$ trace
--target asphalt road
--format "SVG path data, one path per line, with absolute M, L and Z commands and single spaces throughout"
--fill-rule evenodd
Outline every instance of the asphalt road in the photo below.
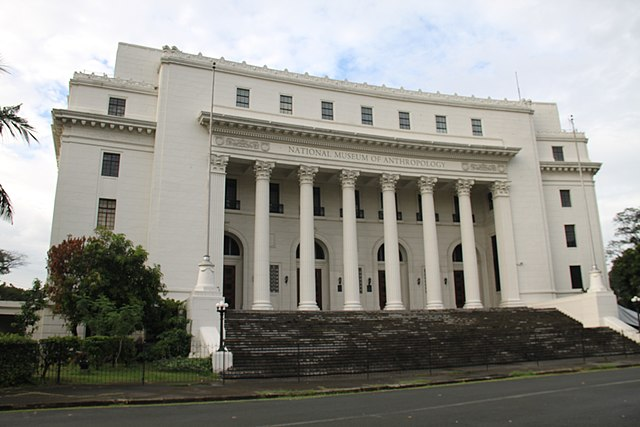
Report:
M 0 413 L 0 426 L 152 426 L 203 425 L 212 426 L 302 426 L 306 425 L 383 426 L 403 424 L 424 426 L 457 425 L 481 426 L 486 425 L 551 426 L 640 426 L 640 368 L 621 369 L 539 377 L 525 377 L 517 379 L 404 390 L 309 398 L 153 406 L 88 408 L 13 412 Z

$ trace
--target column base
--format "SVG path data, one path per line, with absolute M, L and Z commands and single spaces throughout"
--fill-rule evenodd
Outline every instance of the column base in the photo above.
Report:
M 482 309 L 483 307 L 482 303 L 479 301 L 468 301 L 464 303 L 463 309 Z
M 437 310 L 444 309 L 444 306 L 442 302 L 438 301 L 439 302 L 428 302 L 425 308 L 425 309 L 430 310 Z
M 362 305 L 359 303 L 356 302 L 352 303 L 345 303 L 343 309 L 343 311 L 362 311 L 363 309 Z
M 387 311 L 392 311 L 405 310 L 405 308 L 402 302 L 388 302 L 385 306 L 384 310 Z
M 518 299 L 519 300 L 513 300 L 501 301 L 499 305 L 499 306 L 503 308 L 520 307 L 524 307 L 525 305 L 522 301 Z
M 589 287 L 587 291 L 588 293 L 599 292 L 610 292 L 604 285 L 601 271 L 596 267 L 594 266 L 590 272 Z
M 303 303 L 300 303 L 298 307 L 298 311 L 320 311 L 319 307 L 318 306 L 315 302 L 307 302 Z
M 258 310 L 268 311 L 273 310 L 273 305 L 269 302 L 256 302 L 252 305 L 251 309 L 260 311 Z

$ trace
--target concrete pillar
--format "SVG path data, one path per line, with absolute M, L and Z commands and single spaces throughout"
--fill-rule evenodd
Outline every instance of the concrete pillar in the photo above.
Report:
M 438 178 L 422 176 L 419 180 L 422 208 L 423 236 L 424 251 L 426 275 L 426 281 L 427 299 L 425 309 L 444 309 L 443 303 L 439 261 L 439 256 L 433 192 Z
M 465 301 L 464 308 L 470 309 L 483 307 L 480 297 L 480 289 L 477 262 L 475 238 L 470 194 L 474 181 L 470 179 L 459 179 L 456 185 L 459 200 L 460 214 L 460 223 L 464 269 L 465 293 Z
M 398 174 L 383 174 L 380 180 L 383 196 L 384 234 L 385 276 L 387 302 L 384 310 L 404 310 L 401 293 L 401 281 L 399 261 L 399 250 L 397 226 L 397 217 L 395 195 L 395 186 L 399 178 Z
M 257 161 L 254 166 L 256 177 L 255 206 L 254 238 L 253 297 L 252 310 L 272 310 L 273 307 L 270 300 L 269 251 L 270 247 L 269 240 L 269 184 L 271 172 L 276 163 L 271 162 Z
M 349 170 L 342 170 L 340 177 L 342 188 L 343 234 L 344 293 L 344 311 L 354 311 L 363 309 L 360 299 L 358 268 L 358 252 L 356 223 L 355 184 L 360 172 Z
M 299 288 L 300 296 L 300 300 L 298 310 L 309 311 L 315 311 L 319 310 L 316 299 L 315 288 L 315 249 L 314 226 L 313 197 L 313 179 L 318 170 L 318 167 L 301 166 L 298 172 L 300 187 L 300 284 Z

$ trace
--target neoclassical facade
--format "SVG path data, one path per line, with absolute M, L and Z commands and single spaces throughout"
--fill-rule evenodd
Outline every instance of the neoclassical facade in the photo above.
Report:
M 59 172 L 52 233 L 52 245 L 71 235 L 89 235 L 99 225 L 121 232 L 148 250 L 152 262 L 160 265 L 171 297 L 187 299 L 196 284 L 199 263 L 206 254 L 213 265 L 213 281 L 233 309 L 269 310 L 405 310 L 526 306 L 584 293 L 594 264 L 604 270 L 604 257 L 593 179 L 600 166 L 589 159 L 585 134 L 562 130 L 556 104 L 475 98 L 352 83 L 184 53 L 175 48 L 156 49 L 120 43 L 113 77 L 77 73 L 71 78 L 68 109 L 53 110 L 53 129 Z

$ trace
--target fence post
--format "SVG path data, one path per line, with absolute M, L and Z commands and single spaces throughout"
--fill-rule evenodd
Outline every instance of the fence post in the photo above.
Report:
M 57 343 L 57 369 L 56 384 L 60 385 L 61 381 L 61 365 L 62 361 L 61 352 L 61 347 L 62 347 L 61 343 Z
M 299 383 L 301 380 L 300 376 L 301 376 L 300 354 L 300 338 L 298 338 L 297 343 L 297 378 Z
M 583 363 L 586 363 L 585 345 L 584 338 L 584 325 L 581 329 L 581 339 L 582 353 Z
M 145 383 L 146 364 L 146 356 L 143 352 L 142 363 L 142 375 L 141 382 L 143 386 Z
M 366 377 L 368 381 L 369 379 L 370 368 L 369 361 L 369 338 L 366 339 L 365 356 L 365 363 Z

